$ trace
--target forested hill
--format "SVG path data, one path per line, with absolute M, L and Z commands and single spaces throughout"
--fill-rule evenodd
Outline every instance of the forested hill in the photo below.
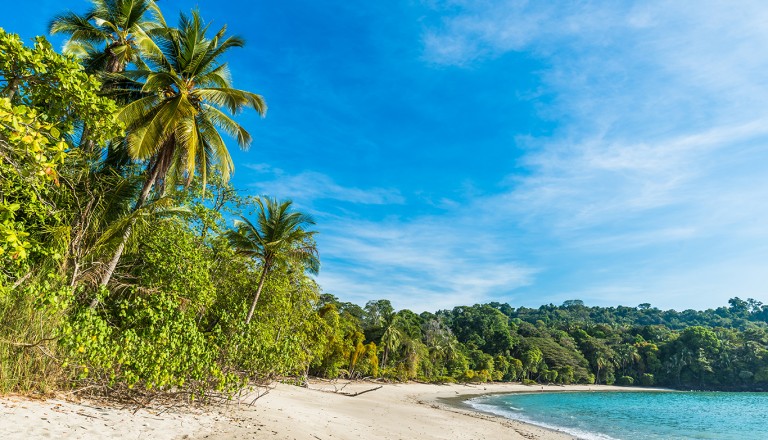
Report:
M 417 315 L 407 310 L 395 312 L 387 300 L 369 302 L 364 308 L 324 295 L 321 310 L 333 309 L 348 328 L 356 328 L 364 334 L 365 340 L 378 344 L 382 353 L 383 374 L 401 379 L 414 378 L 469 381 L 516 380 L 536 382 L 659 385 L 684 388 L 750 390 L 768 389 L 768 326 L 765 319 L 768 307 L 755 300 L 730 299 L 730 306 L 706 311 L 662 311 L 645 304 L 635 307 L 588 307 L 578 300 L 568 301 L 561 306 L 549 305 L 534 309 L 497 303 L 461 307 Z M 333 369 L 316 369 L 317 374 L 333 373 Z
M 532 323 L 540 320 L 548 324 L 565 324 L 579 322 L 601 324 L 656 325 L 663 325 L 671 329 L 680 329 L 696 325 L 700 326 L 734 328 L 743 330 L 755 324 L 765 324 L 768 320 L 768 306 L 753 299 L 742 300 L 737 297 L 729 300 L 729 307 L 721 307 L 700 311 L 690 309 L 680 312 L 673 310 L 661 310 L 645 303 L 635 307 L 586 307 L 581 300 L 566 301 L 562 306 L 548 305 L 533 309 L 523 307 L 515 309 L 507 304 L 492 303 L 488 304 L 511 318 L 517 318 Z

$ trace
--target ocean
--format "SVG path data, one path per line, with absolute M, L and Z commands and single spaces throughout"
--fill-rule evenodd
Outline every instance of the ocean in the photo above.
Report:
M 541 393 L 495 395 L 478 397 L 465 402 L 477 410 L 563 431 L 582 439 L 591 440 L 679 439 L 756 440 L 768 439 L 768 393 L 688 392 L 548 392 Z

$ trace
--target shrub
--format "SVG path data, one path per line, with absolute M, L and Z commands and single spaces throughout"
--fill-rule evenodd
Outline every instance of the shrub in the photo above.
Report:
M 646 374 L 643 374 L 640 380 L 641 384 L 644 386 L 651 386 L 655 384 L 655 378 L 653 374 L 649 373 L 644 373 Z

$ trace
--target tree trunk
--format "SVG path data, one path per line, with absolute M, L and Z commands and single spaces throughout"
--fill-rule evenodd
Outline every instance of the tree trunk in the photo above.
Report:
M 6 86 L 7 95 L 8 99 L 12 102 L 18 90 L 19 83 L 21 82 L 18 78 L 14 78 L 9 81 L 7 87 Z
M 95 142 L 91 138 L 91 130 L 88 126 L 84 124 L 79 144 L 79 148 L 88 153 L 94 153 L 96 150 L 96 146 Z
M 71 279 L 70 286 L 73 287 L 75 286 L 77 278 L 79 274 L 79 263 L 77 260 L 74 262 L 74 266 L 73 273 Z
M 107 270 L 102 279 L 99 285 L 106 286 L 111 279 L 124 250 L 127 242 L 131 235 L 133 226 L 135 225 L 136 220 L 134 217 L 129 223 L 122 236 L 121 241 L 117 248 L 113 257 L 108 264 Z M 143 207 L 158 176 L 160 168 L 157 163 L 151 164 L 151 172 L 150 176 L 145 182 L 140 195 L 132 212 L 134 212 Z M 98 303 L 98 298 L 94 298 L 90 305 L 91 308 L 95 308 Z
M 125 67 L 113 51 L 113 47 L 121 45 L 119 44 L 115 44 L 112 46 L 107 48 L 106 51 L 109 55 L 108 61 L 105 67 L 106 72 L 111 73 L 119 73 L 124 71 Z
M 267 273 L 268 273 L 270 264 L 265 262 L 260 279 L 255 296 L 252 303 L 246 319 L 245 325 L 248 326 L 251 320 L 254 313 L 257 302 L 264 285 Z
M 387 359 L 388 355 L 388 349 L 385 345 L 383 353 L 381 368 L 383 369 L 386 368 Z

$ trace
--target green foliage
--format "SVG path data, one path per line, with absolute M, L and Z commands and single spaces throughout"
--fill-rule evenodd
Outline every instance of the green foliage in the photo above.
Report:
M 95 142 L 102 142 L 118 136 L 121 132 L 120 126 L 115 120 L 117 108 L 114 102 L 107 98 L 99 95 L 101 84 L 96 78 L 86 73 L 78 62 L 55 52 L 45 38 L 38 36 L 32 49 L 25 47 L 17 35 L 7 33 L 0 27 L 0 79 L 6 83 L 0 95 L 9 98 L 14 105 L 22 105 L 40 110 L 45 116 L 46 124 L 56 124 L 56 131 L 51 133 L 53 138 L 59 138 L 59 133 L 72 133 L 77 121 L 87 120 L 92 128 Z
M 253 285 L 246 279 L 256 277 L 257 273 L 250 271 L 246 276 L 224 285 L 218 284 L 216 303 L 211 308 L 207 317 L 208 327 L 218 328 L 214 342 L 221 350 L 229 367 L 249 379 L 262 380 L 284 375 L 305 374 L 316 351 L 321 349 L 317 341 L 322 325 L 314 307 L 319 295 L 317 285 L 299 271 L 281 270 L 275 272 L 266 283 L 263 298 L 256 309 L 253 321 L 248 325 L 244 324 Z M 230 269 L 248 268 L 242 265 L 232 265 L 227 270 L 216 274 L 226 275 Z M 241 291 L 229 290 L 240 286 L 246 287 Z
M 31 242 L 37 237 L 30 237 L 30 230 L 40 229 L 46 222 L 47 217 L 52 213 L 44 198 L 47 194 L 50 185 L 58 182 L 56 168 L 62 164 L 66 156 L 66 144 L 59 138 L 60 134 L 54 124 L 46 122 L 47 118 L 30 107 L 20 105 L 12 106 L 9 98 L 0 98 L 0 266 L 5 267 L 0 272 L 0 277 L 8 277 L 17 272 L 12 269 L 26 263 L 31 253 L 42 252 L 40 244 Z
M 184 387 L 200 393 L 209 389 L 230 390 L 241 384 L 236 376 L 225 372 L 217 361 L 219 356 L 218 347 L 210 343 L 214 336 L 205 334 L 199 326 L 196 313 L 185 308 L 176 297 L 162 293 L 147 295 L 132 293 L 121 298 L 108 310 L 101 312 L 83 306 L 74 311 L 65 325 L 61 327 L 61 345 L 66 355 L 74 383 L 123 384 L 130 388 L 138 385 L 145 389 L 170 389 L 176 387 Z
M 518 350 L 523 350 L 527 347 L 534 347 L 541 351 L 543 363 L 555 371 L 565 370 L 567 372 L 561 376 L 559 382 L 566 383 L 582 382 L 589 374 L 589 364 L 580 351 L 560 345 L 554 339 L 539 337 L 531 337 L 525 339 Z
M 364 336 L 360 323 L 356 318 L 345 311 L 339 312 L 337 304 L 332 302 L 323 305 L 316 311 L 321 319 L 320 344 L 322 351 L 316 353 L 311 366 L 312 374 L 333 378 L 344 376 L 352 378 L 370 376 L 376 376 L 378 372 L 378 364 L 377 349 L 375 343 L 364 344 Z
M 450 325 L 460 342 L 478 348 L 487 353 L 494 354 L 508 354 L 515 344 L 515 339 L 510 331 L 509 320 L 503 313 L 488 305 L 477 305 L 470 307 L 458 307 L 453 310 L 450 316 Z
M 60 170 L 68 156 L 66 138 L 72 134 L 78 120 L 88 118 L 98 132 L 97 140 L 109 139 L 120 133 L 120 126 L 113 120 L 116 107 L 112 101 L 98 95 L 100 83 L 85 73 L 79 63 L 55 53 L 45 38 L 37 38 L 34 48 L 25 48 L 18 36 L 0 30 L 0 80 L 6 84 L 0 93 L 0 294 L 6 281 L 19 277 L 40 257 L 59 259 L 63 250 L 49 234 L 61 219 L 61 214 L 51 202 L 52 194 L 60 179 Z
M 30 281 L 0 297 L 0 394 L 11 393 L 50 393 L 60 387 L 66 374 L 61 365 L 57 341 L 58 328 L 66 318 L 66 310 L 73 298 L 73 292 L 70 287 L 62 285 L 55 275 L 50 274 Z
M 210 249 L 201 245 L 198 239 L 177 219 L 168 221 L 156 222 L 153 228 L 142 238 L 141 243 L 135 254 L 128 256 L 136 259 L 135 264 L 140 264 L 144 270 L 138 271 L 138 284 L 147 288 L 160 291 L 178 298 L 181 303 L 200 310 L 207 308 L 215 301 L 216 293 L 210 271 L 211 267 L 214 263 Z

